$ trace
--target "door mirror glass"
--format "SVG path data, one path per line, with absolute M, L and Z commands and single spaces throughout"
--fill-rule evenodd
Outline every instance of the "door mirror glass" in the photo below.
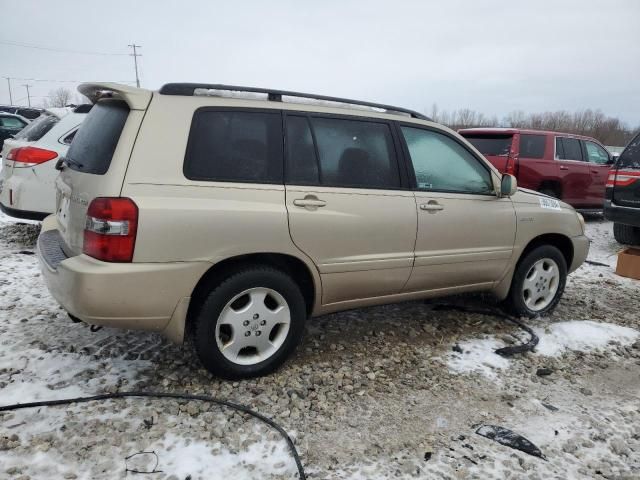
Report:
M 517 181 L 515 176 L 508 174 L 503 174 L 501 181 L 501 186 L 500 191 L 501 197 L 510 197 L 514 195 L 517 191 Z

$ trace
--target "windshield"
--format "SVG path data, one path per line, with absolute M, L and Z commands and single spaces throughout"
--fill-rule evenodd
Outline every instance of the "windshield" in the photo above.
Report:
M 31 142 L 39 140 L 49 131 L 51 130 L 56 123 L 60 120 L 57 116 L 49 114 L 41 114 L 38 118 L 28 125 L 17 134 L 16 134 L 14 138 Z
M 507 156 L 511 147 L 512 139 L 512 135 L 476 135 L 470 136 L 464 135 L 465 138 L 478 150 L 484 155 L 493 156 Z

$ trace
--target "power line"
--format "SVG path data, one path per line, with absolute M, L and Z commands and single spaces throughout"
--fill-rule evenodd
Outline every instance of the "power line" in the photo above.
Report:
M 133 49 L 133 54 L 129 54 L 134 57 L 134 64 L 136 79 L 136 85 L 139 89 L 140 83 L 139 79 L 138 70 L 137 57 L 142 56 L 142 55 L 137 53 L 137 48 L 141 48 L 141 46 L 134 43 L 127 45 Z
M 9 78 L 12 80 L 18 80 L 40 82 L 65 83 L 87 83 L 92 81 L 87 80 L 53 79 L 25 78 L 27 77 L 3 77 L 5 78 Z M 129 80 L 114 80 L 114 82 L 127 83 L 135 83 L 135 81 Z M 94 81 L 96 80 L 91 80 Z
M 86 55 L 113 56 L 126 56 L 130 54 L 124 53 L 113 53 L 103 52 L 89 51 L 66 49 L 56 48 L 39 45 L 31 44 L 22 42 L 18 42 L 5 40 L 0 40 L 0 44 L 12 46 L 50 51 L 65 53 L 81 54 Z

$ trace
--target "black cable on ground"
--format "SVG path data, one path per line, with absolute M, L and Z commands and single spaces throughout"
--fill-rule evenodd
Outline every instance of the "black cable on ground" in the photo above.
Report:
M 277 431 L 285 440 L 290 450 L 295 462 L 300 480 L 305 480 L 306 477 L 302 463 L 297 450 L 292 440 L 285 430 L 273 420 L 253 410 L 246 406 L 204 395 L 199 395 L 164 392 L 153 392 L 133 391 L 131 392 L 117 392 L 85 397 L 80 397 L 68 399 L 50 400 L 0 406 L 0 412 L 4 412 L 30 408 L 41 407 L 55 406 L 106 400 L 139 397 L 162 399 L 192 400 L 206 402 L 221 405 L 244 413 L 254 417 L 265 423 Z
M 539 338 L 532 329 L 517 319 L 497 309 L 492 309 L 472 308 L 451 304 L 436 304 L 432 310 L 452 310 L 483 315 L 492 316 L 504 319 L 516 325 L 529 334 L 531 338 L 528 342 L 517 345 L 502 348 L 495 350 L 495 353 L 505 357 L 529 351 L 533 352 L 536 346 L 539 342 Z

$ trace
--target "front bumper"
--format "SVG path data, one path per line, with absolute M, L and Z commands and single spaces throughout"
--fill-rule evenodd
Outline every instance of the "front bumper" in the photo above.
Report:
M 211 265 L 206 262 L 144 263 L 113 263 L 103 262 L 83 254 L 67 258 L 62 249 L 62 238 L 56 229 L 42 232 L 38 240 L 37 253 L 45 283 L 53 297 L 72 315 L 89 324 L 136 330 L 143 330 L 161 332 L 171 340 L 181 344 L 183 337 L 186 314 L 191 294 L 198 281 Z
M 613 221 L 613 222 L 636 227 L 640 227 L 640 208 L 628 207 L 620 206 L 615 204 L 610 200 L 605 200 L 604 207 L 604 215 L 607 220 Z
M 572 237 L 571 239 L 573 246 L 573 258 L 571 263 L 568 267 L 568 274 L 574 271 L 582 265 L 586 259 L 588 255 L 590 244 L 590 240 L 584 235 L 580 235 L 582 236 Z

